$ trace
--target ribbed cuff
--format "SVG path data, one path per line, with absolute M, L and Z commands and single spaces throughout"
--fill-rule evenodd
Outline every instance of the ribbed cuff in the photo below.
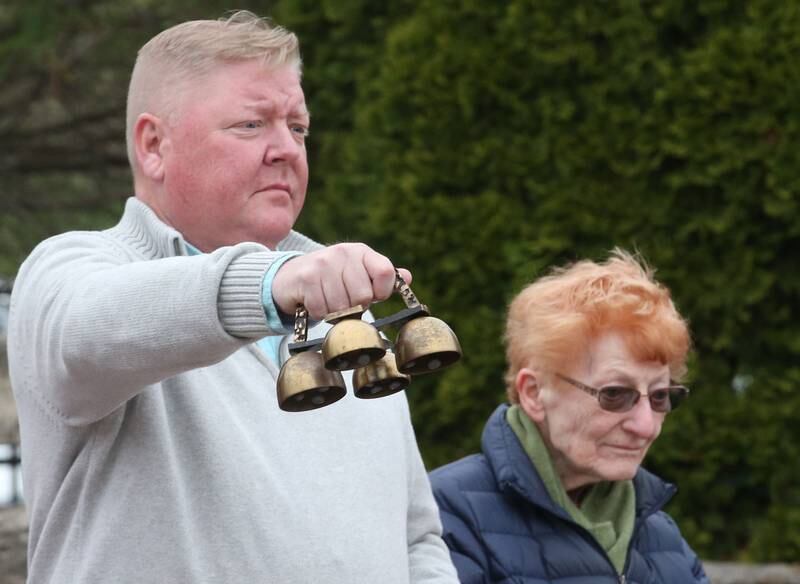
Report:
M 268 326 L 274 331 L 279 331 L 285 334 L 292 332 L 294 323 L 294 314 L 288 315 L 284 315 L 274 301 L 272 290 L 272 282 L 277 272 L 286 261 L 298 256 L 303 255 L 301 252 L 289 252 L 274 261 L 265 274 L 262 284 L 262 305 L 267 318 Z
M 227 332 L 233 336 L 244 338 L 260 338 L 272 332 L 278 333 L 282 331 L 272 331 L 269 326 L 262 301 L 262 286 L 265 275 L 275 260 L 282 259 L 285 254 L 272 252 L 254 252 L 239 256 L 229 264 L 222 278 L 218 296 L 218 311 L 221 323 Z

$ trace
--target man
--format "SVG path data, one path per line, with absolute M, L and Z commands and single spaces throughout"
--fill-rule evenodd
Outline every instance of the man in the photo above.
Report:
M 12 381 L 20 415 L 25 488 L 30 520 L 29 573 L 30 583 L 361 583 L 456 582 L 456 575 L 440 536 L 440 523 L 402 394 L 368 402 L 348 396 L 330 407 L 300 414 L 279 410 L 274 386 L 279 367 L 274 340 L 290 331 L 296 305 L 306 305 L 312 320 L 353 305 L 383 300 L 392 293 L 395 270 L 390 261 L 361 243 L 323 248 L 291 229 L 304 203 L 308 173 L 305 145 L 310 120 L 300 83 L 301 67 L 296 36 L 244 12 L 223 21 L 189 21 L 160 33 L 141 49 L 130 82 L 127 123 L 128 145 L 135 190 L 118 225 L 104 232 L 74 232 L 55 237 L 38 246 L 20 269 L 11 304 L 9 347 Z

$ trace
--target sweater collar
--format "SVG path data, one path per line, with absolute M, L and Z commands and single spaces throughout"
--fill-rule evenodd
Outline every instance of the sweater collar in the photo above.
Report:
M 135 197 L 130 197 L 126 202 L 124 213 L 119 223 L 108 231 L 116 232 L 125 239 L 147 259 L 155 259 L 180 255 L 188 255 L 185 241 L 181 233 L 163 222 L 148 205 Z
M 135 197 L 130 197 L 126 202 L 124 213 L 119 223 L 107 231 L 125 240 L 142 254 L 147 259 L 155 259 L 189 254 L 186 241 L 181 233 L 172 227 L 164 223 L 148 205 Z M 277 251 L 299 251 L 307 253 L 321 249 L 321 245 L 298 232 L 292 230 L 286 238 L 277 245 Z

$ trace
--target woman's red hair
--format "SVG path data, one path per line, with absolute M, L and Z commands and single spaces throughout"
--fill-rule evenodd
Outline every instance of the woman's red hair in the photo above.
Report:
M 655 361 L 668 365 L 672 379 L 678 381 L 685 375 L 687 356 L 691 342 L 687 323 L 675 309 L 669 290 L 653 278 L 654 271 L 640 259 L 617 247 L 604 263 L 585 260 L 560 268 L 528 285 L 512 301 L 509 307 L 505 335 L 507 363 L 506 383 L 508 397 L 513 404 L 518 402 L 515 381 L 518 371 L 525 366 L 550 374 L 567 369 L 587 352 L 589 343 L 604 332 L 613 331 L 621 334 L 633 356 L 640 361 Z

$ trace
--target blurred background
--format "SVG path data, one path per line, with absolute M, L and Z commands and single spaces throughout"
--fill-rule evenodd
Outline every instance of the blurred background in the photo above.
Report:
M 521 287 L 553 266 L 581 258 L 603 259 L 614 245 L 641 252 L 672 291 L 694 334 L 689 402 L 670 417 L 644 466 L 680 486 L 668 508 L 692 546 L 706 559 L 745 562 L 800 562 L 800 268 L 797 253 L 800 235 L 800 3 L 769 0 L 289 0 L 224 2 L 212 0 L 0 0 L 0 279 L 0 336 L 2 340 L 7 294 L 20 263 L 40 239 L 66 230 L 104 228 L 115 223 L 131 190 L 124 143 L 124 110 L 128 78 L 138 47 L 163 28 L 190 18 L 215 18 L 236 7 L 270 16 L 299 35 L 304 58 L 304 87 L 313 118 L 309 149 L 311 185 L 299 229 L 321 242 L 364 241 L 413 271 L 415 294 L 458 333 L 465 353 L 462 363 L 437 376 L 415 379 L 408 392 L 420 445 L 429 469 L 477 450 L 484 420 L 504 398 L 502 329 L 507 302 Z M 14 429 L 0 435 L 3 504 L 18 499 Z M 397 309 L 392 300 L 376 307 L 379 316 Z M 0 394 L 9 394 L 0 361 Z

